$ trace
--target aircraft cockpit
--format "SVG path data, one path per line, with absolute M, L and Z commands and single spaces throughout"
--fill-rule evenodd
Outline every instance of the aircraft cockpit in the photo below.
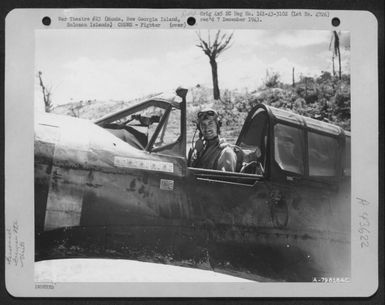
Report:
M 260 104 L 250 111 L 239 134 L 237 141 L 233 146 L 237 156 L 237 163 L 236 172 L 218 173 L 218 171 L 189 168 L 198 175 L 203 174 L 214 179 L 228 179 L 232 181 L 244 181 L 243 175 L 249 176 L 267 177 L 280 180 L 295 180 L 302 179 L 332 182 L 350 174 L 350 133 L 337 126 L 303 116 L 287 111 Z M 186 116 L 185 99 L 181 102 L 155 98 L 97 120 L 95 123 L 107 130 L 125 142 L 136 148 L 150 153 L 185 159 L 187 168 L 186 149 Z M 254 183 L 256 178 L 246 180 Z

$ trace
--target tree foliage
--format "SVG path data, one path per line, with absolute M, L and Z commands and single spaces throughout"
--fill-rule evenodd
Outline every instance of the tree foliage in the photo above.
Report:
M 266 76 L 264 82 L 265 87 L 269 88 L 273 88 L 278 87 L 280 79 L 280 74 L 277 72 L 272 72 L 268 70 L 266 70 Z
M 278 73 L 269 73 L 262 87 L 257 90 L 251 91 L 223 90 L 222 102 L 215 104 L 215 108 L 218 110 L 222 117 L 224 132 L 231 135 L 234 131 L 239 131 L 249 111 L 258 104 L 263 103 L 278 108 L 291 111 L 308 117 L 338 125 L 346 130 L 350 130 L 350 75 L 342 75 L 340 81 L 339 77 L 332 76 L 331 72 L 323 71 L 319 76 L 311 77 L 302 77 L 296 82 L 294 88 L 292 84 L 284 84 L 280 82 Z M 196 107 L 204 104 L 210 91 L 201 87 L 199 88 L 194 88 L 193 103 Z

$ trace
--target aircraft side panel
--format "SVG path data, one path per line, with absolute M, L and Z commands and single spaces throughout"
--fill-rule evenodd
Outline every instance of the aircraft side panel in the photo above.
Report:
M 52 169 L 49 185 L 49 190 L 47 198 L 47 202 L 44 226 L 44 230 L 47 231 L 59 228 L 75 226 L 79 226 L 82 210 L 84 191 L 84 187 L 86 175 L 86 171 L 80 170 L 67 169 L 54 166 Z
M 57 257 L 86 256 L 106 256 L 116 255 L 127 258 L 135 258 L 146 257 L 145 252 L 158 244 L 163 256 L 169 249 L 183 248 L 175 246 L 175 239 L 184 240 L 180 228 L 187 225 L 190 212 L 184 189 L 183 176 L 183 159 L 152 154 L 132 148 L 104 130 L 85 121 L 64 118 L 64 122 L 55 120 L 46 124 L 40 124 L 36 127 L 35 166 L 35 201 L 37 221 L 36 238 L 36 259 L 40 259 Z M 129 248 L 138 250 L 127 251 L 127 243 L 131 243 Z M 154 256 L 150 254 L 148 260 L 152 260 Z M 76 140 L 74 134 L 80 135 Z
M 350 226 L 349 222 L 350 208 L 349 187 L 336 191 L 292 183 L 274 183 L 264 180 L 256 182 L 254 186 L 238 184 L 230 184 L 222 181 L 202 180 L 193 176 L 188 184 L 192 203 L 192 216 L 195 220 L 195 224 L 203 231 L 208 233 L 207 247 L 213 267 L 219 270 L 224 269 L 232 269 L 270 277 L 281 277 L 292 280 L 312 280 L 312 276 L 349 276 L 350 264 Z

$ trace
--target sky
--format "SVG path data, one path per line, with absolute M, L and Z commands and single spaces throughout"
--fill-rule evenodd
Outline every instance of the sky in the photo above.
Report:
M 36 30 L 35 35 L 35 75 L 41 70 L 44 84 L 52 93 L 52 100 L 54 105 L 85 100 L 128 100 L 159 92 L 171 92 L 179 86 L 187 88 L 198 85 L 212 88 L 211 70 L 208 58 L 197 45 L 198 39 L 196 30 L 112 30 L 68 29 L 66 30 Z M 318 75 L 323 71 L 331 71 L 331 52 L 329 48 L 332 33 L 330 31 L 298 30 L 277 31 L 269 30 L 233 30 L 225 33 L 234 33 L 231 46 L 217 57 L 219 84 L 220 89 L 255 90 L 262 84 L 267 71 L 279 73 L 283 83 L 291 83 L 293 66 L 295 69 L 295 78 L 299 79 L 299 75 L 310 76 Z M 349 33 L 343 32 L 340 39 L 343 73 L 350 73 L 350 42 Z M 42 101 L 42 93 L 36 76 L 35 89 L 35 101 Z M 200 33 L 203 39 L 208 38 L 208 31 L 203 29 Z M 211 31 L 213 37 L 216 31 Z

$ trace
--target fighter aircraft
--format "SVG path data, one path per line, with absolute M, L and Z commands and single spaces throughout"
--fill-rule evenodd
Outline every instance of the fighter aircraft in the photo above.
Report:
M 165 99 L 154 97 L 136 105 L 93 121 L 50 114 L 43 115 L 35 125 L 35 260 L 84 257 L 89 258 L 122 258 L 141 261 L 212 270 L 254 280 L 309 282 L 320 277 L 350 277 L 350 133 L 337 126 L 261 104 L 250 111 L 234 147 L 237 151 L 239 167 L 237 172 L 227 172 L 189 167 L 186 150 L 186 89 L 177 89 L 177 98 Z M 245 158 L 258 148 L 261 152 L 258 159 Z

